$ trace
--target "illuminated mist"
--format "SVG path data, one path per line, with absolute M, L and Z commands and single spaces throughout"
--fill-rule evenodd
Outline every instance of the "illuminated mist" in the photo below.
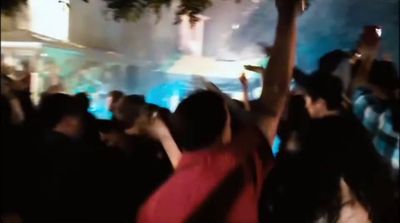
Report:
M 352 49 L 364 25 L 376 24 L 383 26 L 383 36 L 382 53 L 389 53 L 398 67 L 399 65 L 399 0 L 311 0 L 311 6 L 305 14 L 300 17 L 299 22 L 298 47 L 297 60 L 300 67 L 308 71 L 315 69 L 318 58 L 325 53 L 334 49 Z M 271 0 L 265 0 L 260 2 L 260 7 L 254 11 L 247 21 L 243 21 L 242 28 L 237 31 L 233 37 L 230 47 L 236 51 L 240 51 L 244 46 L 258 42 L 265 42 L 272 43 L 276 20 L 276 11 Z
M 129 64 L 135 66 L 135 78 L 127 79 L 125 90 L 131 93 L 138 93 L 147 95 L 148 101 L 173 109 L 175 103 L 185 96 L 187 92 L 193 88 L 188 77 L 182 78 L 179 74 L 171 75 L 165 73 L 183 56 L 179 51 L 179 26 L 173 24 L 176 8 L 176 1 L 169 9 L 163 8 L 161 21 L 156 24 L 156 18 L 150 12 L 136 23 L 116 22 L 106 18 L 101 11 L 104 6 L 102 2 L 95 0 L 87 4 L 80 1 L 71 1 L 70 16 L 70 40 L 91 47 L 117 51 L 125 55 Z M 299 20 L 297 63 L 299 67 L 307 71 L 315 69 L 318 58 L 325 53 L 334 49 L 352 49 L 363 26 L 371 24 L 383 25 L 383 53 L 389 53 L 395 62 L 399 65 L 399 0 L 310 0 L 312 6 Z M 203 49 L 203 56 L 222 61 L 246 60 L 263 57 L 257 44 L 261 42 L 272 44 L 274 37 L 277 15 L 273 0 L 243 0 L 238 4 L 233 0 L 215 0 L 213 6 L 203 13 L 208 19 L 205 23 Z M 240 88 L 239 82 L 231 76 L 224 79 L 214 79 L 217 85 L 230 92 L 234 95 Z M 253 92 L 259 91 L 259 82 L 254 79 Z

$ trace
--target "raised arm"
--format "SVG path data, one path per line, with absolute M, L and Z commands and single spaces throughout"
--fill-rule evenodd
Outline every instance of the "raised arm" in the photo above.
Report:
M 157 133 L 157 137 L 158 139 L 161 143 L 172 165 L 174 169 L 176 169 L 182 156 L 182 154 L 178 147 L 178 146 L 172 136 L 168 128 L 161 119 L 157 119 L 156 122 L 152 128 L 156 129 Z
M 125 130 L 125 134 L 132 135 L 143 134 L 143 133 L 147 134 L 157 140 L 161 143 L 168 157 L 173 168 L 176 169 L 182 156 L 182 154 L 171 133 L 169 129 L 157 112 L 153 112 L 150 118 L 146 115 L 140 116 L 136 121 L 135 126 L 129 129 Z
M 353 79 L 350 86 L 350 95 L 352 95 L 357 88 L 362 87 L 370 87 L 368 83 L 369 75 L 371 69 L 377 53 L 379 47 L 379 43 L 376 44 L 376 45 L 368 47 L 366 46 L 362 46 L 360 50 L 361 52 L 362 50 L 362 56 L 360 62 L 360 66 L 357 70 Z
M 250 101 L 249 103 L 248 85 L 248 81 L 244 73 L 243 73 L 240 78 L 241 86 L 242 84 L 243 98 L 244 108 L 246 111 L 250 111 L 251 110 Z
M 278 21 L 275 40 L 267 68 L 263 72 L 263 88 L 260 99 L 261 112 L 263 116 L 260 121 L 260 126 L 264 134 L 271 144 L 273 142 L 288 93 L 290 81 L 292 77 L 293 69 L 295 61 L 296 47 L 296 17 L 301 5 L 301 0 L 276 0 L 278 11 Z
M 360 65 L 355 73 L 355 75 L 351 83 L 349 91 L 350 95 L 352 96 L 355 90 L 360 87 L 372 87 L 368 85 L 369 79 L 369 75 L 374 61 L 378 53 L 380 45 L 381 39 L 380 33 L 378 32 L 381 28 L 378 26 L 365 26 L 363 32 L 360 36 L 358 43 L 357 50 L 360 60 Z

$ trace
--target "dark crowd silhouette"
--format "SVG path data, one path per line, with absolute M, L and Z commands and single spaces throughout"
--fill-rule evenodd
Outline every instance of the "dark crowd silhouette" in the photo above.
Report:
M 2 66 L 1 81 L 1 148 L 2 153 L 1 214 L 3 222 L 52 223 L 124 223 L 128 222 L 151 223 L 221 223 L 225 222 L 236 223 L 313 223 L 385 223 L 398 222 L 398 190 L 400 122 L 400 83 L 395 64 L 379 57 L 381 26 L 365 26 L 353 50 L 333 50 L 320 58 L 318 69 L 308 74 L 295 65 L 297 15 L 301 13 L 300 1 L 276 0 L 278 19 L 274 43 L 264 49 L 269 61 L 267 67 L 244 66 L 249 70 L 259 73 L 263 84 L 261 95 L 257 100 L 249 100 L 247 76 L 242 75 L 239 80 L 243 88 L 243 101 L 233 100 L 212 83 L 204 79 L 202 88 L 196 90 L 181 102 L 173 113 L 168 110 L 146 102 L 144 95 L 127 95 L 118 90 L 108 93 L 108 105 L 113 117 L 109 120 L 99 120 L 89 112 L 90 102 L 88 95 L 84 92 L 73 95 L 62 93 L 61 86 L 53 86 L 41 95 L 40 103 L 36 106 L 30 100 L 29 75 L 23 80 L 13 80 Z M 271 147 L 277 135 L 280 139 L 279 152 L 273 155 Z

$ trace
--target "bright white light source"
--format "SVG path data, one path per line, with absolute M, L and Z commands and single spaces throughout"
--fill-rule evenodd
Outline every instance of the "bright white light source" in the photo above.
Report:
M 236 30 L 240 28 L 240 25 L 238 24 L 234 24 L 230 27 L 235 30 Z
M 262 87 L 256 87 L 252 92 L 254 98 L 259 98 L 261 95 L 262 91 Z
M 174 94 L 170 99 L 170 109 L 171 111 L 175 111 L 175 110 L 179 104 L 179 94 L 178 92 L 174 92 Z
M 243 101 L 243 92 L 232 92 L 230 96 L 231 96 L 231 98 L 238 100 Z
M 43 57 L 47 57 L 49 55 L 45 53 L 41 53 L 40 56 Z
M 359 53 L 355 53 L 355 55 L 357 58 L 361 58 L 363 56 Z
M 260 0 L 252 0 L 252 2 L 258 4 L 256 3 L 260 3 Z
M 67 0 L 60 1 L 54 0 L 29 0 L 28 4 L 30 8 L 31 18 L 31 30 L 38 33 L 54 38 L 62 40 L 68 40 L 69 26 L 69 8 L 65 6 L 71 1 Z
M 16 65 L 16 62 L 13 57 L 9 56 L 6 56 L 3 61 L 5 65 L 12 67 Z
M 382 29 L 380 28 L 376 28 L 375 30 L 378 36 L 381 37 L 382 33 Z
M 1 47 L 19 48 L 41 48 L 42 46 L 42 44 L 38 42 L 22 42 L 6 41 L 2 41 L 1 43 Z

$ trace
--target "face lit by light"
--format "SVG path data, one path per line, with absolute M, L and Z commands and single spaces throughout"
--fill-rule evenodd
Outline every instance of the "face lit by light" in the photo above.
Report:
M 325 103 L 323 99 L 319 99 L 313 100 L 310 96 L 306 95 L 305 98 L 305 106 L 309 114 L 309 116 L 313 119 L 323 118 L 324 111 L 327 109 Z

